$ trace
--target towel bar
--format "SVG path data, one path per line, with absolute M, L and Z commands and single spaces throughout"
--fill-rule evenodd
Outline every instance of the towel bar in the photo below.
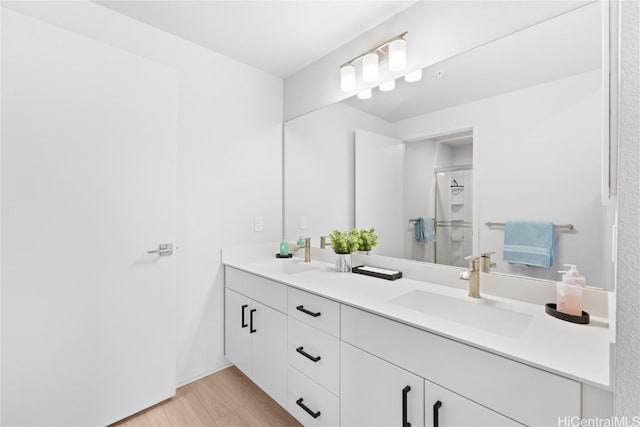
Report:
M 574 225 L 572 224 L 554 224 L 554 227 L 558 229 L 565 229 L 570 230 L 574 229 Z M 495 222 L 487 222 L 484 224 L 488 227 L 501 227 L 505 226 L 505 223 Z

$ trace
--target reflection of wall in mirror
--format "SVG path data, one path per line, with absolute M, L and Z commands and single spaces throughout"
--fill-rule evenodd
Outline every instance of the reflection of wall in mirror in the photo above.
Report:
M 479 190 L 479 234 L 481 251 L 496 251 L 497 271 L 549 279 L 557 279 L 556 269 L 564 263 L 577 263 L 589 282 L 596 286 L 602 286 L 603 231 L 603 209 L 600 202 L 601 132 L 601 78 L 599 69 L 566 78 L 438 111 L 395 123 L 397 133 L 401 135 L 428 134 L 430 130 L 451 127 L 461 123 L 476 123 L 479 139 L 473 142 L 479 151 L 477 169 Z M 574 223 L 576 232 L 560 233 L 555 267 L 547 269 L 506 265 L 502 260 L 503 229 L 486 229 L 483 224 L 488 221 L 504 222 L 510 220 L 547 220 L 556 223 Z
M 372 116 L 341 104 L 335 104 L 287 123 L 285 150 L 286 180 L 286 224 L 287 236 L 300 234 L 321 235 L 337 227 L 348 228 L 353 225 L 353 131 L 358 128 L 401 138 L 418 135 L 433 135 L 444 129 L 457 129 L 475 125 L 478 139 L 473 141 L 478 151 L 474 177 L 479 193 L 479 226 L 480 251 L 496 251 L 497 271 L 556 280 L 556 267 L 564 263 L 577 263 L 591 285 L 602 286 L 603 232 L 603 216 L 600 201 L 601 123 L 601 94 L 600 69 L 441 110 L 393 123 Z M 576 233 L 561 233 L 555 267 L 548 269 L 511 267 L 502 262 L 503 229 L 486 229 L 483 224 L 488 221 L 519 220 L 549 220 L 558 223 L 573 223 L 576 227 Z M 304 212 L 309 216 L 308 234 L 299 231 L 299 216 Z M 405 245 L 405 257 L 410 258 L 411 248 Z M 419 187 L 432 191 L 428 183 Z
M 391 123 L 351 107 L 337 103 L 285 123 L 285 237 L 292 239 L 301 235 L 313 237 L 313 245 L 317 246 L 319 236 L 328 234 L 334 229 L 345 230 L 354 227 L 354 137 L 355 129 L 362 128 L 384 135 L 393 136 L 393 128 Z M 307 229 L 300 229 L 300 216 L 307 216 Z

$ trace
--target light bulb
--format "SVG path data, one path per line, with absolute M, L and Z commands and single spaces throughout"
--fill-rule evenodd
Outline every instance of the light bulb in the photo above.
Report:
M 391 91 L 395 89 L 395 80 L 390 80 L 390 81 L 380 84 L 379 89 L 384 92 L 386 92 Z
M 341 90 L 347 92 L 355 90 L 356 85 L 355 70 L 355 66 L 348 64 L 341 67 Z
M 357 98 L 363 100 L 365 100 L 371 98 L 372 94 L 372 90 L 371 89 L 367 89 L 367 90 L 360 92 L 357 94 Z
M 404 76 L 405 81 L 411 83 L 416 82 L 421 80 L 422 76 L 422 70 L 420 69 L 413 72 L 409 73 Z
M 363 82 L 377 82 L 379 75 L 379 59 L 377 53 L 369 53 L 363 56 Z
M 398 39 L 391 42 L 388 47 L 389 57 L 389 71 L 401 71 L 405 69 L 406 65 L 406 41 L 403 39 Z

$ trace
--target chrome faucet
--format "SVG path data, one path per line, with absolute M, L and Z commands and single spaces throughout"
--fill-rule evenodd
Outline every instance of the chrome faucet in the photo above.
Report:
M 320 239 L 320 247 L 321 249 L 325 249 L 327 245 L 327 242 L 328 236 L 321 236 Z
M 311 238 L 306 238 L 304 239 L 305 243 L 305 246 L 295 246 L 294 248 L 294 252 L 296 252 L 300 249 L 304 248 L 305 252 L 304 261 L 308 263 L 311 262 Z
M 469 269 L 460 273 L 460 279 L 469 281 L 469 292 L 468 296 L 472 298 L 480 298 L 479 286 L 480 270 L 480 257 L 467 256 L 465 259 L 469 260 Z

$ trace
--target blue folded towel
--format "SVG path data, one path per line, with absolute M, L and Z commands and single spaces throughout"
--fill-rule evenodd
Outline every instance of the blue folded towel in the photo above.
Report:
M 435 230 L 434 221 L 431 217 L 426 220 L 422 217 L 419 217 L 416 222 L 414 232 L 415 230 L 415 238 L 417 242 L 424 243 L 430 243 L 435 242 Z
M 505 223 L 503 258 L 505 262 L 517 264 L 522 264 L 530 266 L 551 267 L 554 265 L 555 252 L 555 234 L 553 222 L 539 222 L 511 221 Z

